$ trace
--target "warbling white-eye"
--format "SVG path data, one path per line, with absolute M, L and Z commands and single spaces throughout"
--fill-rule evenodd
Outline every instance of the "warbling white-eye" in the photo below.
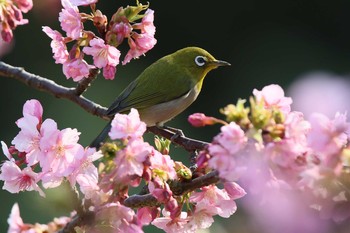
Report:
M 170 120 L 186 109 L 189 105 L 193 103 L 196 99 L 201 90 L 203 81 L 208 72 L 220 66 L 228 66 L 230 63 L 216 59 L 205 50 L 197 47 L 188 47 L 179 50 L 169 55 L 163 57 L 149 66 L 132 82 L 128 85 L 107 110 L 107 116 L 111 117 L 118 113 L 126 113 L 132 108 L 137 109 L 140 115 L 140 119 L 147 124 L 148 127 L 153 126 L 157 126 L 162 127 L 164 123 Z M 111 122 L 110 122 L 90 145 L 90 147 L 100 147 L 100 143 L 105 140 L 111 128 Z

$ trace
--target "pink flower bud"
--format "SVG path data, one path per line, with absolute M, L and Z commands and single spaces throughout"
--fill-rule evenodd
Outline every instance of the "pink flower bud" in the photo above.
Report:
M 11 41 L 13 37 L 13 33 L 11 29 L 8 24 L 4 22 L 3 24 L 2 22 L 1 35 L 2 39 L 6 42 L 7 42 L 7 43 Z
M 207 125 L 212 125 L 216 123 L 217 123 L 216 119 L 212 117 L 208 117 L 206 116 L 202 113 L 194 113 L 188 117 L 188 120 L 191 125 L 195 127 L 203 127 Z

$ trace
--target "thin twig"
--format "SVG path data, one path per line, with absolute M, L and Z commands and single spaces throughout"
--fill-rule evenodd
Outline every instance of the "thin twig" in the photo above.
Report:
M 80 81 L 75 89 L 75 94 L 78 96 L 82 95 L 91 84 L 92 81 L 96 79 L 98 74 L 99 74 L 100 70 L 96 68 L 92 69 L 90 69 L 89 74 L 87 78 L 83 79 Z
M 154 126 L 152 127 L 148 127 L 147 130 L 157 135 L 164 137 L 181 146 L 190 152 L 193 152 L 197 150 L 201 150 L 206 149 L 204 148 L 208 146 L 208 143 L 203 141 L 198 140 L 189 138 L 182 135 L 178 135 L 175 133 L 168 131 L 170 130 L 163 129 L 159 127 Z

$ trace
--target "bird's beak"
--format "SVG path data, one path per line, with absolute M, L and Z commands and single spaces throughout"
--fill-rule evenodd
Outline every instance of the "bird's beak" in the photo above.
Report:
M 223 66 L 231 66 L 231 64 L 225 61 L 219 60 L 215 60 L 211 62 L 212 65 L 216 67 Z

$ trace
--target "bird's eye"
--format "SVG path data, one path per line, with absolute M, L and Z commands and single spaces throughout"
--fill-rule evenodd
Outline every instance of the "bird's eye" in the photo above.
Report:
M 195 58 L 195 62 L 198 66 L 202 67 L 200 66 L 206 65 L 204 64 L 208 61 L 207 60 L 205 57 L 201 56 L 198 56 Z

